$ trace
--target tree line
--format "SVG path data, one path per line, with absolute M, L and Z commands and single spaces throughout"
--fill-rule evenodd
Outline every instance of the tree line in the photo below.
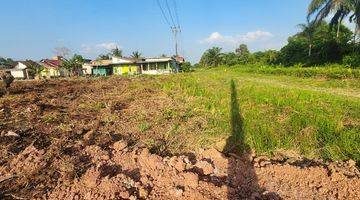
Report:
M 287 66 L 301 65 L 302 66 L 316 66 L 337 63 L 351 68 L 360 67 L 360 45 L 358 40 L 360 23 L 360 0 L 313 0 L 310 4 L 308 10 L 307 22 L 303 24 L 298 24 L 299 32 L 288 38 L 288 43 L 278 51 L 276 50 L 268 50 L 251 53 L 245 44 L 241 44 L 234 52 L 223 53 L 221 48 L 214 47 L 205 51 L 200 60 L 199 66 L 206 67 L 215 67 L 221 65 L 252 64 L 280 65 Z M 348 18 L 350 22 L 355 24 L 355 28 L 353 32 L 343 24 L 344 18 Z M 330 21 L 326 23 L 325 19 L 330 16 Z

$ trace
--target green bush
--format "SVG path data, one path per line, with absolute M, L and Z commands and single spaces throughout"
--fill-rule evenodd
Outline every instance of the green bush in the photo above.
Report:
M 348 55 L 343 58 L 343 64 L 347 66 L 348 67 L 355 68 L 359 68 L 360 66 L 360 54 L 358 53 L 353 53 L 355 54 Z

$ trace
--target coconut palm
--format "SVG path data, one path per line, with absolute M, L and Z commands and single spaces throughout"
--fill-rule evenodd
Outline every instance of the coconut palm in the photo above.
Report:
M 360 0 L 312 0 L 309 6 L 308 11 L 308 20 L 314 15 L 316 15 L 314 21 L 318 23 L 322 21 L 331 14 L 333 14 L 330 24 L 331 26 L 338 25 L 338 31 L 341 23 L 345 17 L 349 16 L 350 22 L 354 22 L 356 25 L 355 32 L 355 36 L 358 32 L 358 28 L 360 27 Z M 339 36 L 339 30 L 337 34 Z
M 313 40 L 314 34 L 316 29 L 316 25 L 315 21 L 307 21 L 307 23 L 305 24 L 300 24 L 297 26 L 301 29 L 301 33 L 299 33 L 307 38 L 309 43 L 308 55 L 310 58 L 312 54 Z
M 214 47 L 212 48 L 207 50 L 203 55 L 200 62 L 202 66 L 209 66 L 216 67 L 220 65 L 222 59 L 222 55 L 221 51 L 222 49 L 218 47 Z
M 138 51 L 136 51 L 132 53 L 131 57 L 137 60 L 141 58 L 141 53 Z

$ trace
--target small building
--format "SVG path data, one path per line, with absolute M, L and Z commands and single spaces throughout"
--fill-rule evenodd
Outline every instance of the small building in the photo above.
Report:
M 92 61 L 90 65 L 92 66 L 91 70 L 91 74 L 93 75 L 100 76 L 106 76 L 111 75 L 113 74 L 113 70 L 111 66 L 112 62 L 112 60 L 94 60 L 96 61 Z M 83 66 L 84 68 L 84 65 Z
M 140 73 L 139 68 L 138 70 L 137 60 L 132 58 L 128 58 L 122 57 L 123 58 L 116 57 L 112 57 L 112 61 L 113 73 L 115 75 L 132 75 Z
M 162 58 L 145 58 L 142 62 L 141 60 L 138 64 L 141 70 L 141 74 L 147 74 L 151 75 L 164 74 L 176 73 L 177 71 L 177 63 L 175 59 L 171 57 L 164 57 Z
M 64 77 L 69 75 L 69 73 L 67 69 L 65 69 L 61 66 L 64 60 L 65 59 L 60 56 L 56 56 L 51 59 L 44 59 L 40 61 L 40 63 L 44 68 L 45 69 L 41 72 L 41 76 L 49 78 L 58 77 Z
M 31 73 L 31 68 L 34 68 L 39 67 L 39 64 L 31 60 L 28 60 L 24 61 L 17 61 L 15 66 L 11 69 L 7 69 L 6 71 L 9 71 L 14 78 L 19 79 L 32 79 L 34 78 L 34 74 Z
M 137 59 L 133 58 L 117 57 L 112 57 L 112 60 L 96 60 L 89 63 L 82 64 L 86 74 L 105 76 L 112 75 L 126 75 L 143 74 L 154 75 L 163 74 L 178 73 L 179 65 L 183 59 L 173 57 L 151 58 L 141 58 Z

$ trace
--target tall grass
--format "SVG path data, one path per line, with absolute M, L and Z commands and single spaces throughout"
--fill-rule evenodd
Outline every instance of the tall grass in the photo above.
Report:
M 306 80 L 292 76 L 297 74 L 299 69 L 275 69 L 269 73 L 268 69 L 256 69 L 236 67 L 234 68 L 221 68 L 209 70 L 203 70 L 190 74 L 176 75 L 168 77 L 162 81 L 163 88 L 170 93 L 181 93 L 180 98 L 188 97 L 192 99 L 191 107 L 196 110 L 207 119 L 209 125 L 203 134 L 198 136 L 204 146 L 217 146 L 219 141 L 224 141 L 231 136 L 234 125 L 232 123 L 231 94 L 230 87 L 233 79 L 237 86 L 236 91 L 242 117 L 243 130 L 247 144 L 259 153 L 269 154 L 278 149 L 294 150 L 308 157 L 315 158 L 322 158 L 330 160 L 340 160 L 353 159 L 360 163 L 360 99 L 355 96 L 348 96 L 332 92 L 331 88 L 336 91 L 341 89 L 345 91 L 349 88 L 338 87 L 333 80 L 327 80 L 312 78 Z M 317 69 L 306 69 L 310 71 L 314 71 L 318 74 L 310 77 L 317 77 L 322 74 L 329 78 L 335 76 L 336 72 Z M 265 70 L 267 74 L 291 74 L 288 78 L 279 79 L 276 75 L 257 76 L 253 73 L 264 73 L 260 70 Z M 359 77 L 356 72 L 352 71 L 348 74 L 335 77 L 348 77 L 355 78 Z M 331 90 L 323 91 L 324 87 L 320 86 L 326 82 L 332 83 L 325 86 Z M 359 88 L 353 88 L 352 94 L 360 94 Z M 205 137 L 214 137 L 219 139 L 206 141 Z M 311 89 L 306 88 L 306 83 L 311 83 Z M 299 87 L 292 87 L 298 82 Z
M 300 77 L 321 77 L 335 79 L 356 78 L 360 78 L 360 69 L 345 68 L 345 67 L 334 65 L 335 66 L 319 67 L 293 67 L 271 66 L 257 66 L 255 65 L 251 66 L 237 65 L 232 67 L 237 69 L 239 71 L 253 73 L 269 74 L 278 75 L 286 75 Z

